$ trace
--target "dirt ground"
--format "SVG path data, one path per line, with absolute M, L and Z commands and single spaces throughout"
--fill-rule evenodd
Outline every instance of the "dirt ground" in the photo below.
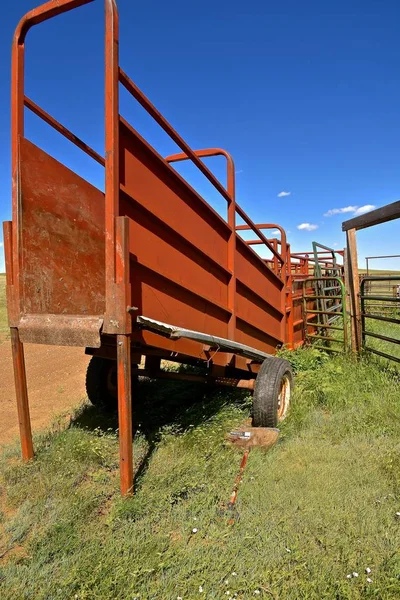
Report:
M 56 415 L 74 408 L 85 396 L 85 374 L 89 358 L 82 348 L 48 346 L 25 344 L 25 355 L 30 409 L 33 432 L 39 430 L 50 424 Z M 0 345 L 0 445 L 11 442 L 19 435 L 14 386 L 13 372 L 10 341 L 5 340 Z

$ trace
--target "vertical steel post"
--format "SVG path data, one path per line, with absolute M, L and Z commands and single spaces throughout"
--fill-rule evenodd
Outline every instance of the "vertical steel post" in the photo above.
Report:
M 231 312 L 228 324 L 228 338 L 234 341 L 236 337 L 236 288 L 237 286 L 235 264 L 236 254 L 236 212 L 235 185 L 235 178 L 234 167 L 232 158 L 227 156 L 227 191 L 230 197 L 230 201 L 228 201 L 227 214 L 227 221 L 231 231 L 228 241 L 228 258 L 227 262 L 231 275 L 228 284 L 228 307 Z
M 362 350 L 365 346 L 366 340 L 365 330 L 366 331 L 365 309 L 365 297 L 364 299 L 365 293 L 365 281 L 364 279 L 361 283 L 360 290 L 361 312 L 361 346 Z
M 12 353 L 16 394 L 17 408 L 20 434 L 22 453 L 23 460 L 28 460 L 34 457 L 30 417 L 27 388 L 25 363 L 24 356 L 24 349 L 19 337 L 19 332 L 17 328 L 10 327 L 11 337 Z
M 118 334 L 118 329 L 114 327 L 117 320 L 117 307 L 115 283 L 116 279 L 116 225 L 115 220 L 119 213 L 119 186 L 120 182 L 119 163 L 119 33 L 118 11 L 114 0 L 105 0 L 105 274 L 106 308 L 103 332 Z
M 123 496 L 131 495 L 133 492 L 133 451 L 132 446 L 133 442 L 132 427 L 132 410 L 131 387 L 131 350 L 130 335 L 117 335 L 117 366 L 118 388 L 118 407 L 119 429 L 120 459 L 120 489 Z
M 351 229 L 346 232 L 348 258 L 347 263 L 349 278 L 349 286 L 351 310 L 352 351 L 359 352 L 361 345 L 359 309 L 359 285 L 358 262 L 356 236 L 356 229 Z
M 289 312 L 287 316 L 287 341 L 289 349 L 294 349 L 294 300 L 293 279 L 292 275 L 291 252 L 290 245 L 286 244 L 287 253 L 286 258 L 286 275 L 285 282 L 286 280 L 287 293 Z M 283 245 L 283 239 L 282 242 Z
M 116 289 L 119 299 L 118 305 L 119 321 L 121 333 L 117 335 L 117 367 L 118 389 L 118 407 L 120 454 L 120 480 L 121 494 L 125 496 L 133 494 L 133 435 L 132 431 L 131 348 L 131 318 L 128 312 L 129 303 L 131 299 L 130 274 L 129 229 L 129 219 L 125 217 L 116 217 Z

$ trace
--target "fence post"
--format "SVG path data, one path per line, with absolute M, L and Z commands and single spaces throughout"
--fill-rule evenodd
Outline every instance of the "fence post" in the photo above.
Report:
M 347 230 L 346 234 L 347 242 L 347 272 L 348 286 L 350 297 L 351 334 L 351 346 L 353 352 L 359 352 L 361 348 L 360 321 L 360 312 L 359 301 L 360 285 L 358 267 L 358 261 L 356 237 L 356 228 Z

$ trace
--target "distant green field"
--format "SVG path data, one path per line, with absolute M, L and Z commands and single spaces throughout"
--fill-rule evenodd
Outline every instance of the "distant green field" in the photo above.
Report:
M 386 270 L 379 270 L 369 269 L 369 275 L 374 276 L 393 276 L 400 275 L 400 271 Z M 359 273 L 363 275 L 367 275 L 367 270 L 365 269 L 359 269 Z

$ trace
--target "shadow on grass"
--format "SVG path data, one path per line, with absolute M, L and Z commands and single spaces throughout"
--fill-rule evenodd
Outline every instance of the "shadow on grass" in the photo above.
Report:
M 132 394 L 132 420 L 134 436 L 139 431 L 147 441 L 147 450 L 141 462 L 138 466 L 135 477 L 135 484 L 143 476 L 149 465 L 150 461 L 161 435 L 162 430 L 167 427 L 177 434 L 182 433 L 190 427 L 194 428 L 216 415 L 227 402 L 239 404 L 244 404 L 248 395 L 247 391 L 224 388 L 198 383 L 180 381 L 152 380 L 145 378 L 141 378 L 133 385 Z M 118 414 L 116 405 L 107 409 L 85 404 L 72 422 L 72 426 L 82 428 L 90 431 L 117 432 L 118 428 Z

